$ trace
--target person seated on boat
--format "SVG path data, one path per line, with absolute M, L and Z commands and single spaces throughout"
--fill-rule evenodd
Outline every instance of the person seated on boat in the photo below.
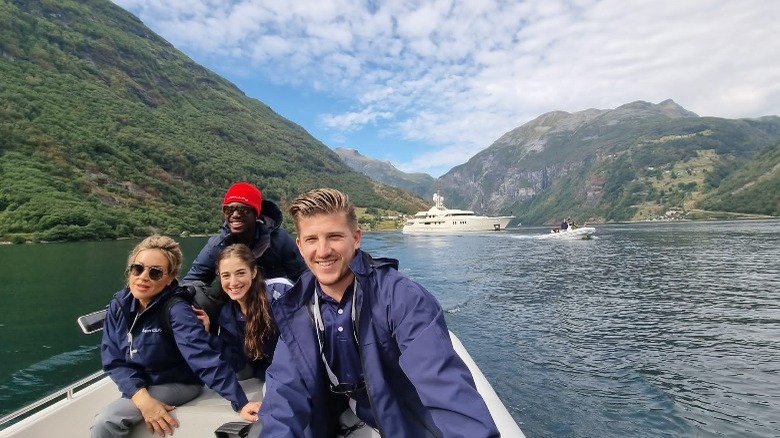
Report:
M 560 226 L 560 230 L 566 232 L 569 226 L 569 224 L 568 219 L 563 219 Z
M 152 235 L 136 245 L 128 257 L 127 286 L 114 295 L 105 318 L 101 350 L 103 369 L 117 385 L 122 395 L 96 415 L 91 430 L 91 437 L 122 437 L 128 435 L 134 425 L 144 421 L 148 430 L 160 436 L 172 435 L 179 422 L 169 411 L 197 397 L 205 384 L 231 402 L 233 408 L 246 421 L 256 421 L 259 403 L 249 401 L 229 364 L 221 359 L 220 352 L 209 345 L 209 337 L 188 301 L 177 300 L 167 309 L 168 299 L 177 293 L 178 285 L 176 277 L 183 257 L 178 243 L 168 236 Z M 161 312 L 168 312 L 171 333 L 165 333 Z
M 237 182 L 228 189 L 223 198 L 222 209 L 224 220 L 220 232 L 211 236 L 194 261 L 186 275 L 182 278 L 182 283 L 200 282 L 211 284 L 216 276 L 216 259 L 222 249 L 233 243 L 244 243 L 251 249 L 263 278 L 286 277 L 294 283 L 307 268 L 290 234 L 281 226 L 283 218 L 280 208 L 272 201 L 263 199 L 261 191 L 253 184 L 246 182 Z
M 321 188 L 306 192 L 293 201 L 289 209 L 297 232 L 296 242 L 310 270 L 289 291 L 273 303 L 272 310 L 281 335 L 266 375 L 266 392 L 260 409 L 261 437 L 286 437 L 307 435 L 314 438 L 336 436 L 341 415 L 351 415 L 388 437 L 439 436 L 493 437 L 499 435 L 496 425 L 466 365 L 453 348 L 441 306 L 425 288 L 399 273 L 397 260 L 373 258 L 360 249 L 362 231 L 358 226 L 354 205 L 344 193 L 332 188 Z
M 286 278 L 279 278 L 264 280 L 257 267 L 256 260 L 248 246 L 241 244 L 231 244 L 221 251 L 217 259 L 217 273 L 220 281 L 222 292 L 229 300 L 222 308 L 219 315 L 217 336 L 212 337 L 213 344 L 221 350 L 223 359 L 231 365 L 241 381 L 253 377 L 264 381 L 266 370 L 270 364 L 278 338 L 278 333 L 270 309 L 272 302 L 292 287 L 292 283 Z M 210 322 L 205 310 L 195 309 L 208 332 L 210 328 Z

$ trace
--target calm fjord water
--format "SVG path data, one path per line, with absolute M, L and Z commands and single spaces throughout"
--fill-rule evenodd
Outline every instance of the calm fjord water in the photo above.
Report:
M 597 226 L 596 238 L 589 241 L 556 241 L 536 238 L 548 229 L 526 227 L 508 232 L 449 236 L 407 236 L 396 232 L 365 234 L 363 248 L 375 255 L 399 258 L 402 272 L 426 286 L 443 303 L 449 324 L 468 349 L 528 437 L 553 437 L 780 436 L 780 221 L 632 224 Z M 0 246 L 1 309 L 0 316 L 0 416 L 98 369 L 98 335 L 83 336 L 74 322 L 78 315 L 102 307 L 121 285 L 126 254 L 136 241 Z M 188 265 L 205 240 L 181 239 Z

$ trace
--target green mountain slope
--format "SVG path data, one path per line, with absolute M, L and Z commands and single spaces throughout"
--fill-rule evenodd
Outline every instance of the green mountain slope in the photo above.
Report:
M 716 190 L 722 182 L 744 187 L 750 178 L 768 174 L 769 170 L 753 161 L 765 162 L 774 156 L 756 157 L 763 151 L 776 147 L 780 138 L 780 117 L 769 117 L 753 120 L 734 120 L 697 116 L 668 99 L 658 104 L 634 102 L 612 110 L 588 110 L 576 113 L 555 112 L 546 114 L 506 134 L 466 163 L 453 169 L 439 179 L 438 185 L 453 205 L 492 213 L 512 211 L 524 224 L 554 223 L 567 216 L 574 216 L 579 222 L 590 221 L 600 222 L 656 219 L 666 217 L 671 210 L 677 216 L 701 209 L 725 209 L 735 212 L 778 215 L 778 191 L 770 192 L 754 203 L 750 190 L 728 191 L 734 198 L 728 202 L 721 202 L 726 192 Z M 756 166 L 755 170 L 744 170 L 745 177 L 726 178 L 744 166 Z M 764 184 L 771 184 L 773 179 L 767 175 Z M 695 217 L 709 217 L 701 211 Z
M 299 126 L 279 116 L 261 102 L 247 97 L 234 85 L 193 62 L 127 12 L 106 0 L 18 0 L 0 2 L 0 155 L 0 239 L 70 240 L 141 236 L 156 231 L 171 234 L 213 232 L 220 220 L 218 207 L 225 189 L 234 181 L 245 180 L 258 184 L 266 197 L 284 204 L 303 191 L 316 186 L 333 186 L 345 190 L 359 206 L 411 211 L 414 207 L 378 194 L 372 181 L 344 165 L 337 155 Z
M 780 216 L 780 143 L 779 143 L 759 153 L 756 157 L 727 175 L 719 181 L 716 188 L 697 205 L 701 208 L 712 211 L 731 212 Z

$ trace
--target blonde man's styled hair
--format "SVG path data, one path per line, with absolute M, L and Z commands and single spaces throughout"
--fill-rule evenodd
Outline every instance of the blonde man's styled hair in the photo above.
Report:
M 133 263 L 140 252 L 145 250 L 154 249 L 160 250 L 164 255 L 168 261 L 169 273 L 176 277 L 182 263 L 183 255 L 179 245 L 175 240 L 167 236 L 157 235 L 153 235 L 146 238 L 134 247 L 127 258 L 127 268 Z
M 297 232 L 300 232 L 299 225 L 299 220 L 317 215 L 324 214 L 345 213 L 348 225 L 354 230 L 358 230 L 358 223 L 354 205 L 349 200 L 348 196 L 339 190 L 332 188 L 318 188 L 309 191 L 301 195 L 290 204 L 289 212 L 293 219 Z

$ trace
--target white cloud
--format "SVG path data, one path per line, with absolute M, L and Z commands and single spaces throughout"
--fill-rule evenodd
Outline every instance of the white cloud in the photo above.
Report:
M 634 0 L 542 0 L 520 1 L 490 0 L 417 0 L 374 2 L 343 0 L 300 0 L 288 3 L 257 0 L 166 0 L 114 0 L 138 15 L 152 28 L 187 53 L 210 59 L 218 59 L 283 83 L 321 91 L 350 103 L 341 114 L 319 114 L 319 123 L 333 130 L 335 136 L 373 125 L 387 136 L 425 142 L 442 149 L 412 159 L 401 159 L 400 169 L 425 171 L 433 162 L 444 168 L 460 164 L 507 131 L 549 110 L 577 111 L 589 108 L 611 108 L 636 100 L 659 101 L 670 98 L 698 114 L 735 118 L 777 114 L 780 102 L 780 41 L 773 30 L 780 20 L 780 2 L 761 0 Z
M 398 163 L 394 163 L 395 167 L 403 171 L 411 173 L 418 172 L 428 173 L 432 175 L 439 176 L 445 173 L 456 165 L 462 164 L 468 161 L 473 155 L 473 151 L 471 148 L 459 146 L 448 146 L 441 149 L 435 150 L 431 152 L 424 152 L 419 155 L 414 156 L 412 160 Z
M 367 108 L 359 112 L 344 113 L 336 115 L 324 114 L 320 116 L 319 121 L 322 125 L 342 131 L 346 132 L 355 130 L 382 119 L 389 119 L 394 115 L 390 112 L 386 112 L 376 111 L 370 108 Z

